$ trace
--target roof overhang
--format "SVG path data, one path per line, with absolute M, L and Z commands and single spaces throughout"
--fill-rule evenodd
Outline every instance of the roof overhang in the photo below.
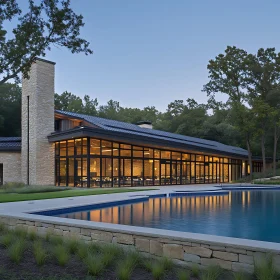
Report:
M 157 139 L 150 137 L 139 135 L 135 135 L 128 133 L 119 132 L 106 130 L 98 128 L 84 127 L 78 127 L 73 129 L 65 131 L 52 133 L 52 134 L 48 136 L 49 141 L 53 142 L 72 139 L 76 138 L 87 137 L 99 138 L 101 139 L 108 140 L 117 141 L 130 144 L 148 146 L 162 149 L 167 148 L 173 150 L 179 150 L 184 152 L 194 151 L 200 153 L 209 153 L 213 155 L 218 155 L 229 156 L 241 159 L 246 159 L 248 155 L 242 155 L 233 153 L 229 153 L 213 149 L 208 149 L 204 147 L 200 147 L 181 143 L 177 143 L 172 141 L 161 139 Z

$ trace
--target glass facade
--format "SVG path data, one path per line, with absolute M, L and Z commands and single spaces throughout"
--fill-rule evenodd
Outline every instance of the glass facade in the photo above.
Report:
M 55 170 L 56 176 L 56 184 L 62 186 L 95 187 L 113 187 L 136 186 L 169 185 L 213 183 L 225 183 L 236 180 L 242 176 L 242 160 L 225 157 L 201 154 L 179 152 L 165 149 L 137 146 L 116 142 L 99 139 L 89 138 L 79 138 L 55 143 L 56 166 Z

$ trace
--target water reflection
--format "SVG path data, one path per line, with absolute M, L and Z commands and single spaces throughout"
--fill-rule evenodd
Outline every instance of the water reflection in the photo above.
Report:
M 201 233 L 269 241 L 280 242 L 280 234 L 278 234 L 280 227 L 279 219 L 280 207 L 280 192 L 276 191 L 237 191 L 231 192 L 227 195 L 213 196 L 189 197 L 153 198 L 143 202 L 94 210 L 59 215 L 62 217 L 110 223 L 149 227 L 172 230 Z

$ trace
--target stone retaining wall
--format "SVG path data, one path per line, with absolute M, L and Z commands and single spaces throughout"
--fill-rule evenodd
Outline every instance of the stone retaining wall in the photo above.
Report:
M 144 253 L 157 257 L 165 256 L 173 260 L 176 264 L 190 266 L 197 265 L 201 268 L 211 265 L 218 265 L 225 269 L 233 271 L 242 271 L 252 273 L 254 270 L 254 265 L 265 259 L 266 255 L 270 254 L 269 250 L 261 249 L 250 249 L 244 246 L 229 246 L 226 244 L 221 244 L 210 242 L 196 243 L 189 239 L 165 238 L 154 236 L 150 234 L 145 235 L 126 232 L 122 232 L 118 230 L 102 230 L 91 227 L 62 225 L 62 224 L 52 222 L 50 223 L 41 222 L 30 219 L 29 220 L 6 217 L 0 217 L 0 222 L 4 224 L 10 229 L 14 229 L 17 227 L 23 228 L 29 232 L 34 231 L 44 237 L 47 233 L 68 238 L 73 237 L 81 239 L 87 242 L 112 243 L 118 244 L 127 248 L 136 249 Z M 273 256 L 275 267 L 280 269 L 280 252 L 275 252 Z

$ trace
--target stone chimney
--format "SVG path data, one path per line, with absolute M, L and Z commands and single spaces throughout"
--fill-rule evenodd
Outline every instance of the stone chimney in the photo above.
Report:
M 147 121 L 140 121 L 138 122 L 137 123 L 137 124 L 139 127 L 151 129 L 153 128 L 152 123 L 153 122 Z
M 29 76 L 29 79 L 23 79 L 22 84 L 22 115 L 21 119 L 22 123 L 22 149 L 21 153 L 22 167 L 22 181 L 29 185 L 54 185 L 55 179 L 54 146 L 50 142 L 49 144 L 47 136 L 54 131 L 54 85 L 55 63 L 42 59 L 37 58 L 35 62 L 32 64 Z

